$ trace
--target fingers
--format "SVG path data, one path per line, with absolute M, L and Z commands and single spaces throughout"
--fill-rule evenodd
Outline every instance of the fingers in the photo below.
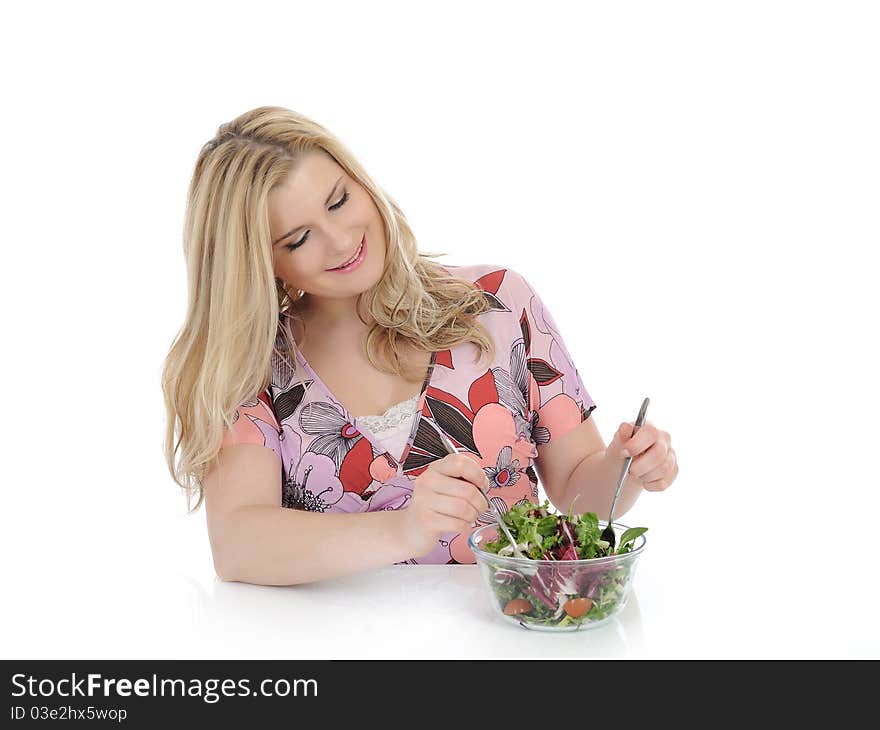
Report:
M 626 455 L 635 457 L 650 448 L 653 444 L 659 440 L 661 433 L 651 422 L 646 420 L 644 424 L 633 434 L 634 424 L 626 422 L 622 424 L 619 430 L 619 434 L 621 438 L 622 448 Z
M 450 477 L 443 475 L 437 475 L 432 484 L 433 489 L 436 493 L 448 496 L 467 503 L 471 505 L 479 512 L 485 511 L 487 505 L 487 497 L 478 491 L 471 482 L 458 478 Z
M 633 434 L 634 424 L 626 422 L 622 423 L 615 438 L 620 440 L 620 452 L 614 451 L 625 457 L 632 456 L 633 460 L 630 467 L 630 473 L 641 480 L 645 489 L 649 491 L 661 491 L 669 487 L 678 474 L 677 456 L 671 446 L 671 439 L 669 433 L 658 429 L 648 421 Z
M 650 471 L 641 477 L 645 489 L 649 491 L 662 491 L 669 487 L 676 477 L 678 473 L 678 469 L 677 456 L 671 448 L 663 464 L 659 467 Z
M 477 521 L 481 511 L 469 501 L 439 493 L 435 493 L 432 498 L 431 503 L 432 509 L 439 514 L 467 522 L 469 525 Z
M 645 481 L 648 476 L 662 468 L 665 464 L 669 451 L 667 444 L 661 440 L 652 445 L 642 454 L 631 463 L 630 469 L 630 473 Z M 657 478 L 662 475 L 657 474 L 650 478 Z
M 436 462 L 432 465 L 435 471 L 444 475 L 469 481 L 483 494 L 487 492 L 489 487 L 488 478 L 476 459 L 461 453 L 457 454 L 451 454 Z
M 474 522 L 451 517 L 437 513 L 433 513 L 433 517 L 430 521 L 431 529 L 435 531 L 438 536 L 452 533 L 465 534 L 469 532 L 473 526 Z
M 414 491 L 413 505 L 418 504 L 422 522 L 428 529 L 440 534 L 446 532 L 466 533 L 475 525 L 482 511 L 485 507 L 485 502 L 476 487 L 468 481 L 457 477 L 451 477 L 436 472 L 430 475 L 431 479 L 425 479 L 420 482 L 421 488 Z

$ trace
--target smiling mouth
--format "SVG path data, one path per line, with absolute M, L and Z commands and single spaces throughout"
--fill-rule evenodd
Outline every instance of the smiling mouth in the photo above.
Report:
M 336 267 L 329 269 L 330 271 L 340 269 L 345 267 L 351 264 L 357 259 L 361 252 L 363 248 L 365 241 L 365 233 L 358 248 L 351 258 L 346 261 L 342 264 Z

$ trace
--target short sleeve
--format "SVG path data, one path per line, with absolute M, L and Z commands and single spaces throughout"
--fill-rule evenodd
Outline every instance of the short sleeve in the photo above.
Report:
M 512 291 L 511 300 L 517 303 L 515 312 L 524 345 L 529 387 L 529 411 L 538 414 L 533 417 L 532 439 L 538 445 L 545 444 L 575 428 L 589 417 L 596 406 L 584 384 L 552 315 L 544 302 L 523 275 L 508 269 Z
M 245 443 L 258 444 L 274 450 L 280 457 L 281 453 L 280 440 L 281 428 L 273 408 L 271 399 L 268 390 L 264 390 L 254 399 L 241 404 L 234 415 L 231 429 L 224 428 L 223 438 L 220 449 Z

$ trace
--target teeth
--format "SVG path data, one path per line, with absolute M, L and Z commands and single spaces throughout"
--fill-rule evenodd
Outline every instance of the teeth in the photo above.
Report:
M 356 260 L 360 253 L 361 249 L 360 245 L 359 247 L 355 254 L 350 260 L 346 262 L 342 265 L 338 267 L 339 269 L 344 268 L 352 263 Z

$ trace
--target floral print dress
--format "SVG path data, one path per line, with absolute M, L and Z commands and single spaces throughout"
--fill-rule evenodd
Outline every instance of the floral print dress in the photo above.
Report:
M 495 362 L 478 364 L 480 350 L 470 342 L 432 354 L 430 365 L 415 406 L 408 437 L 400 453 L 367 427 L 376 417 L 350 415 L 297 349 L 295 369 L 273 357 L 271 383 L 263 392 L 237 409 L 231 430 L 225 430 L 221 449 L 240 443 L 258 444 L 272 450 L 281 461 L 282 481 L 279 489 L 282 507 L 326 513 L 350 513 L 405 509 L 411 499 L 414 480 L 434 461 L 447 455 L 439 431 L 482 466 L 490 482 L 489 496 L 502 513 L 518 502 L 538 500 L 538 481 L 534 465 L 538 446 L 561 436 L 587 419 L 595 408 L 549 311 L 525 278 L 512 269 L 491 265 L 445 266 L 450 274 L 473 281 L 493 306 L 477 317 L 495 339 Z M 402 562 L 416 564 L 475 563 L 475 557 L 466 542 L 471 531 L 494 520 L 487 509 L 466 533 L 446 533 L 429 554 Z

